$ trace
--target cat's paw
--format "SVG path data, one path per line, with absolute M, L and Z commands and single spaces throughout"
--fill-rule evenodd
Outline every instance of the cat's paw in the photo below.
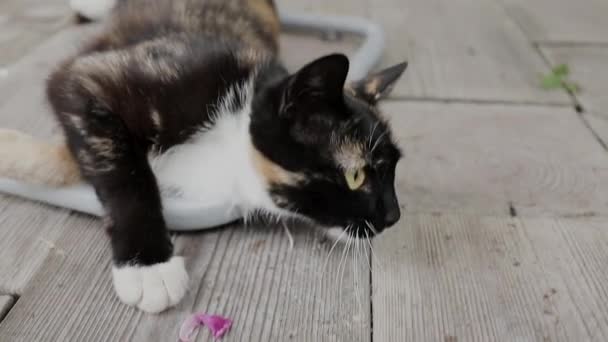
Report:
M 166 262 L 148 266 L 122 266 L 113 268 L 113 281 L 115 290 L 121 301 L 129 305 L 137 306 L 141 310 L 151 313 L 158 313 L 168 308 L 177 304 L 185 294 L 188 288 L 189 278 L 185 268 L 183 257 L 174 256 Z

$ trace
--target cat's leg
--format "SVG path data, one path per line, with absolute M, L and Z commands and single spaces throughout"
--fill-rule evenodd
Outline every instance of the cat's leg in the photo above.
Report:
M 69 0 L 70 7 L 77 13 L 81 16 L 87 19 L 92 20 L 98 20 L 103 18 L 109 15 L 109 14 L 116 4 L 118 0 Z
M 67 66 L 52 75 L 47 91 L 52 106 L 65 131 L 68 145 L 79 165 L 82 175 L 95 189 L 107 213 L 114 263 L 113 272 L 114 286 L 119 298 L 125 303 L 136 306 L 145 311 L 156 313 L 176 304 L 185 294 L 189 284 L 183 258 L 173 255 L 173 246 L 168 234 L 162 213 L 160 196 L 155 177 L 148 162 L 144 139 L 127 127 L 123 116 L 126 109 L 112 101 L 112 93 L 108 90 L 114 86 L 128 86 L 127 81 L 112 83 L 113 77 L 103 73 L 111 67 L 100 65 L 103 61 L 87 61 L 97 66 L 93 71 L 88 63 L 79 69 Z
M 65 144 L 56 144 L 40 140 L 21 132 L 14 130 L 0 128 L 0 176 L 31 183 L 55 186 L 63 186 L 75 183 L 80 180 L 80 174 L 77 166 Z

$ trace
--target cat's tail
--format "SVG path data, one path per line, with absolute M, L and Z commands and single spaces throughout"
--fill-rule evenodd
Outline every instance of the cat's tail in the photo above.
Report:
M 96 21 L 108 16 L 117 3 L 117 0 L 70 0 L 69 3 L 71 8 L 82 18 L 93 21 Z
M 8 129 L 0 129 L 0 177 L 8 178 L 26 183 L 60 187 L 75 184 L 81 182 L 81 175 L 76 162 L 65 144 L 54 144 L 40 140 L 21 132 Z

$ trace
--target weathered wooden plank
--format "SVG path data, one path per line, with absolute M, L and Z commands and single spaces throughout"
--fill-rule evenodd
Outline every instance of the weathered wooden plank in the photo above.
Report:
M 500 0 L 509 14 L 522 26 L 526 33 L 532 40 L 540 42 L 552 41 L 567 42 L 589 42 L 593 43 L 608 42 L 608 23 L 605 18 L 608 11 L 608 2 L 601 0 L 581 0 L 577 1 L 559 0 L 537 0 L 533 1 L 519 0 Z
M 411 63 L 403 79 L 395 88 L 393 95 L 421 98 L 430 98 L 566 104 L 569 100 L 565 94 L 546 92 L 538 87 L 538 74 L 546 71 L 546 66 L 515 23 L 511 21 L 496 2 L 489 0 L 373 0 L 370 5 L 371 17 L 385 28 L 388 40 L 385 65 L 407 60 Z
M 552 275 L 552 280 L 563 280 L 563 287 L 556 292 L 570 297 L 575 305 L 577 314 L 583 319 L 585 329 L 593 341 L 603 341 L 608 339 L 608 291 L 606 287 L 608 276 L 605 271 L 606 263 L 608 259 L 606 246 L 608 246 L 607 232 L 605 228 L 607 221 L 606 217 L 588 218 L 581 217 L 565 220 L 554 219 L 549 222 L 537 219 L 523 221 L 528 235 L 533 244 L 541 265 Z M 555 320 L 565 318 L 558 309 L 554 311 L 550 309 L 553 313 Z M 576 335 L 568 340 L 577 340 Z
M 60 253 L 55 244 L 56 240 L 65 230 L 69 230 L 73 225 L 69 219 L 69 215 L 67 211 L 52 208 L 0 195 L 0 292 L 21 294 L 32 277 L 39 269 L 48 255 Z
M 607 213 L 608 194 L 605 190 L 608 183 L 608 156 L 582 123 L 573 109 L 563 108 L 487 105 L 389 102 L 384 107 L 395 129 L 396 136 L 406 155 L 398 166 L 397 179 L 398 193 L 406 210 L 414 212 L 450 211 L 506 214 L 508 202 L 512 202 L 520 215 L 550 214 L 570 215 L 584 213 Z
M 192 279 L 192 289 L 178 307 L 159 315 L 147 315 L 118 303 L 111 285 L 109 247 L 100 224 L 80 217 L 72 217 L 75 226 L 57 239 L 56 246 L 63 254 L 51 253 L 38 274 L 0 327 L 0 340 L 42 340 L 83 341 L 165 341 L 176 340 L 180 324 L 190 313 L 201 311 L 222 314 L 235 319 L 229 338 L 236 341 L 308 341 L 327 340 L 366 341 L 370 339 L 369 275 L 367 263 L 360 260 L 357 268 L 353 268 L 350 258 L 342 260 L 343 268 L 339 268 L 342 255 L 340 248 L 336 248 L 328 259 L 331 243 L 321 243 L 317 234 L 310 230 L 294 229 L 295 245 L 292 251 L 282 229 L 244 229 L 236 227 L 177 237 L 177 252 L 188 257 L 188 266 Z M 201 332 L 198 340 L 212 340 L 208 332 Z M 327 260 L 327 269 L 323 273 L 323 266 Z
M 100 223 L 80 216 L 73 216 L 69 227 L 54 243 L 54 253 L 50 253 L 43 266 L 31 282 L 9 314 L 0 325 L 0 340 L 15 341 L 31 341 L 52 340 L 56 341 L 83 340 L 79 338 L 65 338 L 67 330 L 75 336 L 81 334 L 94 334 L 98 327 L 98 320 L 108 319 L 114 327 L 104 332 L 109 335 L 122 331 L 129 319 L 139 313 L 119 305 L 111 295 L 109 242 Z M 91 291 L 90 287 L 82 286 L 94 282 L 99 289 L 107 288 L 107 291 Z M 80 313 L 74 316 L 70 314 L 73 310 Z M 115 337 L 114 341 L 121 340 Z
M 397 228 L 388 231 L 373 242 L 378 262 L 383 265 L 381 269 L 374 264 L 372 279 L 374 341 L 605 341 L 608 335 L 607 289 L 608 277 L 604 270 L 608 255 L 608 232 L 604 229 L 607 219 L 554 219 L 550 218 L 522 219 L 452 215 L 414 215 L 405 217 Z
M 0 322 L 2 321 L 13 305 L 15 301 L 14 297 L 13 297 L 9 295 L 0 295 Z

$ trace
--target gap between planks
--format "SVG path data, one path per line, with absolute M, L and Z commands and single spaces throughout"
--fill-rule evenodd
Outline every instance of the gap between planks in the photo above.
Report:
M 0 295 L 0 324 L 15 304 L 17 302 L 18 298 L 17 296 L 9 295 Z

